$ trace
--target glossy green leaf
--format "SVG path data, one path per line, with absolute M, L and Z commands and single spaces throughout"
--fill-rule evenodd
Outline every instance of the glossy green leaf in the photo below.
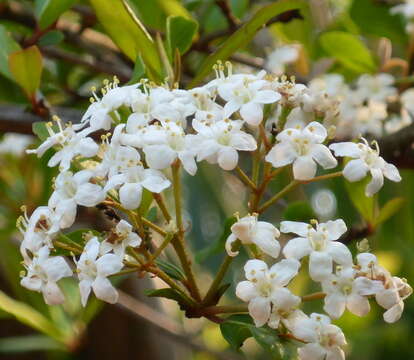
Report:
M 22 323 L 27 325 L 43 333 L 60 342 L 64 342 L 65 340 L 60 331 L 51 321 L 39 312 L 30 306 L 22 302 L 16 300 L 8 296 L 4 292 L 0 291 L 0 307 L 3 311 L 7 312 L 16 317 L 16 319 Z
M 89 0 L 94 9 L 98 18 L 104 29 L 125 55 L 129 57 L 132 61 L 136 61 L 138 55 L 141 55 L 142 59 L 145 64 L 147 70 L 147 74 L 149 78 L 155 81 L 161 80 L 161 62 L 157 50 L 156 45 L 148 32 L 133 12 L 126 0 L 113 1 L 101 0 Z
M 35 0 L 35 14 L 38 20 L 39 25 L 41 29 L 45 29 L 52 24 L 66 11 L 77 1 L 75 0 Z
M 180 52 L 180 54 L 184 54 L 190 47 L 193 39 L 196 33 L 197 33 L 198 25 L 194 20 L 187 19 L 181 16 L 172 16 L 167 19 L 167 42 L 170 58 L 174 54 L 176 47 Z
M 41 76 L 43 67 L 42 56 L 37 46 L 31 46 L 31 47 L 11 53 L 9 56 L 9 68 L 14 79 L 23 89 L 29 97 L 33 96 L 40 85 Z
M 39 46 L 45 46 L 56 45 L 63 41 L 64 37 L 64 34 L 60 31 L 56 30 L 52 30 L 43 35 L 39 40 L 38 43 Z
M 375 219 L 375 224 L 376 226 L 386 221 L 398 212 L 399 212 L 404 205 L 406 201 L 404 198 L 400 197 L 389 200 L 382 208 L 381 208 L 378 215 Z
M 330 32 L 326 32 L 320 35 L 319 40 L 320 45 L 327 55 L 333 58 L 343 66 L 357 73 L 371 73 L 375 71 L 377 66 L 370 52 L 363 42 L 356 36 L 349 33 L 338 31 L 332 31 Z
M 161 297 L 176 301 L 180 306 L 180 308 L 184 310 L 185 309 L 192 305 L 179 293 L 175 290 L 171 288 L 161 288 L 163 289 L 149 290 L 145 291 L 145 294 L 149 297 Z
M 60 343 L 49 337 L 42 335 L 30 335 L 26 336 L 10 337 L 0 338 L 0 353 L 20 353 L 36 351 L 66 351 L 65 347 Z
M 188 11 L 179 0 L 155 0 L 158 4 L 161 9 L 166 13 L 164 14 L 183 17 L 187 19 L 191 19 L 191 15 Z
M 306 1 L 298 0 L 280 0 L 269 5 L 262 7 L 251 19 L 224 41 L 217 51 L 210 55 L 203 63 L 198 73 L 189 86 L 190 88 L 195 86 L 201 82 L 212 70 L 213 65 L 217 63 L 218 60 L 224 61 L 228 59 L 232 54 L 246 46 L 253 38 L 258 30 L 271 19 L 276 16 L 287 11 L 300 8 L 306 5 Z
M 156 263 L 159 268 L 172 278 L 180 281 L 185 280 L 185 276 L 182 270 L 176 265 L 166 261 L 157 258 Z
M 253 325 L 253 321 L 249 315 L 237 314 L 238 315 L 233 315 L 226 319 L 226 321 L 220 324 L 220 328 L 222 335 L 226 341 L 230 344 L 233 349 L 238 350 L 242 346 L 244 342 L 247 338 L 252 337 L 252 335 L 250 328 L 255 325 Z
M 14 79 L 11 73 L 10 73 L 8 60 L 10 53 L 17 51 L 21 49 L 20 45 L 12 38 L 4 26 L 0 25 L 0 73 L 10 79 Z
M 309 220 L 317 218 L 309 202 L 303 201 L 291 202 L 284 211 L 282 216 L 284 220 L 291 221 L 309 222 Z
M 354 0 L 350 9 L 350 17 L 362 33 L 388 38 L 393 42 L 406 43 L 408 39 L 404 24 L 400 16 L 391 14 L 390 7 L 383 3 L 377 1 L 367 0 Z

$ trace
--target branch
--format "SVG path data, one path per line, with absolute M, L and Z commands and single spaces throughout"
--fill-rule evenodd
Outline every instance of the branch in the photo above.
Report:
M 220 8 L 228 23 L 229 27 L 229 29 L 233 31 L 237 28 L 240 23 L 240 20 L 233 15 L 231 8 L 229 4 L 228 0 L 216 0 L 216 5 Z
M 226 352 L 216 352 L 208 348 L 194 339 L 191 334 L 184 334 L 182 326 L 165 316 L 161 313 L 154 310 L 149 306 L 137 300 L 131 296 L 119 290 L 118 306 L 130 312 L 139 318 L 143 320 L 156 329 L 163 335 L 176 342 L 190 348 L 195 351 L 205 352 L 220 360 L 239 360 L 242 358 L 238 355 Z

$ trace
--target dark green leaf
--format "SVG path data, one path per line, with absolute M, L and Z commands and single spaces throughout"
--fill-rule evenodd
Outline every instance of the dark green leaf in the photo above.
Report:
M 174 54 L 176 47 L 182 55 L 190 48 L 193 39 L 196 33 L 197 33 L 198 25 L 194 20 L 187 19 L 181 16 L 170 16 L 167 20 L 167 41 L 169 52 L 170 58 Z
M 66 11 L 74 4 L 76 0 L 35 0 L 35 13 L 39 24 L 41 29 L 44 29 L 52 24 Z
M 285 220 L 292 221 L 309 222 L 309 220 L 317 218 L 309 202 L 300 201 L 290 203 L 283 213 L 283 219 Z
M 326 32 L 320 35 L 319 40 L 320 45 L 327 55 L 333 58 L 346 68 L 358 73 L 371 73 L 375 71 L 377 67 L 370 52 L 363 42 L 356 36 L 349 33 L 338 31 L 332 31 L 330 32 Z
M 51 31 L 50 31 L 45 34 L 39 39 L 38 44 L 41 46 L 46 46 L 55 45 L 59 43 L 64 40 L 64 35 L 61 31 L 55 30 Z
M 161 297 L 176 301 L 180 306 L 181 309 L 184 310 L 192 305 L 179 293 L 175 290 L 171 288 L 162 288 L 164 289 L 149 290 L 145 291 L 145 294 L 149 297 Z
M 398 212 L 400 211 L 400 210 L 404 205 L 406 201 L 404 198 L 400 197 L 389 200 L 382 208 L 381 208 L 378 215 L 375 219 L 375 224 L 376 226 L 386 221 Z
M 177 266 L 176 265 L 160 259 L 157 259 L 156 262 L 160 269 L 164 271 L 168 275 L 174 279 L 178 280 L 180 281 L 185 280 L 185 276 L 182 270 Z
M 368 0 L 354 0 L 350 9 L 350 16 L 361 32 L 365 34 L 375 35 L 376 36 L 389 38 L 392 42 L 406 43 L 408 39 L 404 24 L 400 16 L 391 14 L 389 6 L 386 6 L 385 4 L 378 1 Z
M 134 84 L 138 82 L 144 75 L 145 73 L 145 65 L 140 55 L 138 55 L 135 62 L 132 76 L 128 84 Z
M 267 6 L 262 7 L 251 19 L 224 41 L 217 51 L 210 55 L 203 63 L 197 75 L 189 85 L 189 88 L 193 87 L 200 83 L 211 71 L 213 66 L 217 63 L 218 60 L 225 61 L 235 52 L 241 49 L 250 42 L 258 30 L 272 18 L 280 14 L 294 9 L 298 9 L 306 5 L 306 1 L 298 0 L 280 0 Z
M 251 317 L 248 315 L 239 314 L 237 315 L 233 315 L 226 319 L 226 321 L 220 324 L 220 329 L 223 336 L 226 341 L 230 344 L 233 349 L 238 350 L 242 346 L 244 342 L 247 338 L 252 337 L 251 327 L 254 327 Z
M 203 249 L 196 254 L 195 259 L 198 263 L 201 263 L 211 256 L 221 253 L 223 251 L 226 240 L 231 232 L 231 227 L 237 220 L 236 216 L 232 216 L 227 218 L 223 226 L 223 231 L 220 236 L 213 244 L 208 247 Z
M 21 49 L 20 45 L 12 38 L 8 32 L 4 27 L 5 26 L 0 25 L 0 73 L 13 81 L 13 77 L 9 69 L 8 59 L 10 53 L 17 51 Z

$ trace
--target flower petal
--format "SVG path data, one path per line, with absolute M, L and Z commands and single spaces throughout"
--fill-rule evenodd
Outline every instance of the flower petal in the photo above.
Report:
M 337 319 L 337 318 L 341 317 L 345 310 L 346 304 L 346 297 L 343 295 L 339 293 L 332 293 L 334 294 L 329 294 L 325 297 L 324 302 L 324 308 L 323 306 L 324 311 L 328 314 L 333 318 Z
M 309 273 L 311 278 L 315 281 L 321 281 L 328 277 L 328 276 L 332 274 L 332 257 L 328 254 L 324 252 L 319 252 L 315 251 L 311 253 L 309 263 Z
M 361 150 L 358 145 L 358 144 L 351 142 L 340 142 L 338 143 L 334 143 L 329 146 L 330 149 L 334 152 L 336 156 L 345 157 L 351 157 L 356 158 L 360 156 L 361 154 Z
M 259 294 L 257 290 L 255 285 L 252 282 L 248 281 L 242 281 L 237 284 L 236 289 L 236 296 L 240 298 L 242 300 L 246 302 L 250 301 L 254 298 L 259 296 Z
M 242 106 L 240 110 L 240 114 L 243 120 L 244 120 L 250 125 L 254 126 L 258 126 L 261 122 L 263 119 L 263 111 L 262 107 L 263 106 L 258 103 L 254 102 L 251 101 L 243 105 Z
M 118 298 L 118 294 L 117 290 L 113 287 L 109 280 L 104 277 L 97 277 L 92 286 L 96 297 L 106 302 L 113 304 L 117 302 Z
M 270 316 L 271 309 L 270 304 L 270 299 L 261 297 L 257 297 L 252 299 L 249 303 L 248 308 L 250 316 L 252 317 L 256 326 L 256 327 L 260 327 L 267 323 L 268 320 Z
M 283 253 L 286 258 L 294 258 L 299 260 L 303 257 L 308 255 L 312 252 L 312 248 L 310 244 L 308 239 L 306 238 L 297 237 L 290 240 L 288 242 L 285 246 L 283 250 Z
M 293 170 L 294 178 L 297 180 L 309 180 L 315 177 L 316 172 L 317 170 L 317 166 L 315 162 L 312 158 L 311 156 L 301 156 L 296 159 L 293 164 Z
M 275 145 L 268 153 L 265 158 L 266 161 L 271 163 L 275 168 L 281 167 L 289 164 L 293 162 L 297 158 L 297 154 L 293 147 L 290 143 L 281 142 Z
M 289 283 L 292 278 L 296 276 L 300 267 L 300 262 L 295 259 L 291 258 L 289 259 L 284 259 L 272 266 L 269 271 L 270 276 L 273 284 L 277 284 L 279 286 L 285 286 Z
M 337 162 L 335 158 L 326 146 L 321 144 L 316 144 L 314 145 L 313 145 L 311 150 L 313 159 L 317 161 L 319 165 L 320 165 L 325 169 L 330 169 L 336 167 L 338 163 Z
M 309 230 L 312 227 L 307 223 L 292 221 L 282 221 L 280 225 L 280 231 L 283 233 L 294 233 L 301 236 L 302 237 L 307 237 Z
M 336 241 L 333 241 L 328 244 L 326 251 L 335 262 L 336 263 L 345 266 L 352 266 L 352 255 L 348 247 L 341 243 Z
M 371 169 L 370 171 L 372 176 L 372 180 L 370 182 L 366 187 L 365 192 L 366 196 L 370 197 L 377 193 L 383 185 L 384 178 L 383 175 L 382 171 L 379 169 Z
M 230 147 L 226 147 L 221 150 L 220 151 L 218 155 L 218 162 L 220 166 L 223 170 L 232 170 L 237 166 L 238 160 L 238 154 L 236 150 Z
M 97 275 L 99 277 L 105 277 L 113 274 L 119 272 L 122 268 L 123 265 L 121 260 L 116 256 L 113 254 L 106 254 L 102 256 L 96 261 Z
M 366 315 L 368 314 L 370 310 L 370 306 L 369 302 L 367 298 L 357 294 L 352 294 L 348 296 L 347 301 L 347 307 L 350 312 L 356 315 L 361 317 Z
M 119 190 L 119 195 L 121 204 L 127 209 L 132 210 L 138 208 L 141 202 L 142 194 L 142 188 L 141 184 L 135 183 L 127 183 L 122 186 Z
M 369 169 L 365 162 L 363 160 L 359 159 L 356 159 L 349 161 L 345 166 L 343 170 L 343 174 L 346 179 L 351 182 L 355 182 L 360 180 L 365 177 Z

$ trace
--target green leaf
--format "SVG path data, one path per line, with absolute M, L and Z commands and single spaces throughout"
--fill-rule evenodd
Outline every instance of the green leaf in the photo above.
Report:
M 223 230 L 220 236 L 212 245 L 208 247 L 203 249 L 196 254 L 195 259 L 198 263 L 201 263 L 211 256 L 221 253 L 223 251 L 226 240 L 231 233 L 231 227 L 237 220 L 236 216 L 232 216 L 227 218 L 223 226 Z
M 192 43 L 194 37 L 197 32 L 198 27 L 198 23 L 196 21 L 179 16 L 170 16 L 167 20 L 167 42 L 170 58 L 174 53 L 177 48 L 180 52 L 180 54 L 184 54 L 190 47 Z
M 155 261 L 161 270 L 174 279 L 181 281 L 185 280 L 185 276 L 182 270 L 176 265 L 160 259 L 158 259 Z
M 188 11 L 181 3 L 181 1 L 177 0 L 156 0 L 156 1 L 161 9 L 162 8 L 164 12 L 168 15 L 179 16 L 187 19 L 191 19 L 191 15 Z
M 317 218 L 309 202 L 303 201 L 299 201 L 295 202 L 291 202 L 288 206 L 284 211 L 282 216 L 284 220 L 292 221 L 309 222 L 309 220 Z
M 4 292 L 0 291 L 0 307 L 3 311 L 7 312 L 16 317 L 17 320 L 26 325 L 43 333 L 60 342 L 64 342 L 65 340 L 61 333 L 60 329 L 55 326 L 51 321 L 39 312 L 30 306 L 22 302 L 20 302 L 8 296 Z
M 152 193 L 146 189 L 143 189 L 142 198 L 141 203 L 139 209 L 139 213 L 143 215 L 144 216 L 146 216 L 148 211 L 149 210 L 152 203 L 153 199 Z
M 98 19 L 108 34 L 126 56 L 127 56 L 134 62 L 140 54 L 147 70 L 147 75 L 151 80 L 158 81 L 162 80 L 161 71 L 161 62 L 158 54 L 156 45 L 148 32 L 133 12 L 133 11 L 125 0 L 110 1 L 106 0 L 89 0 L 94 9 Z
M 0 353 L 19 353 L 37 351 L 66 351 L 65 347 L 60 343 L 49 337 L 42 335 L 27 335 L 29 336 L 8 337 L 0 339 Z
M 238 350 L 242 346 L 244 342 L 247 338 L 252 337 L 251 327 L 254 326 L 250 315 L 238 314 L 237 315 L 233 315 L 226 319 L 226 321 L 220 324 L 220 329 L 223 337 L 230 345 L 233 349 Z
M 39 40 L 38 43 L 41 46 L 46 46 L 55 45 L 61 42 L 64 38 L 64 34 L 60 31 L 56 30 L 52 30 L 43 35 Z
M 35 0 L 35 14 L 38 20 L 39 25 L 41 29 L 45 29 L 56 21 L 60 16 L 62 14 L 70 8 L 74 4 L 76 0 Z
M 34 96 L 35 92 L 39 88 L 43 66 L 42 61 L 42 56 L 37 46 L 31 46 L 31 47 L 11 53 L 9 56 L 9 68 L 16 82 L 22 87 L 26 94 L 30 97 Z
M 145 65 L 140 55 L 138 55 L 135 62 L 132 76 L 128 84 L 134 84 L 138 82 L 144 75 L 145 73 Z
M 378 215 L 375 219 L 375 223 L 374 221 L 375 226 L 376 226 L 386 221 L 398 212 L 404 205 L 406 201 L 405 199 L 401 197 L 397 197 L 388 201 L 380 210 Z
M 354 0 L 350 9 L 350 17 L 362 33 L 389 38 L 391 41 L 405 44 L 408 40 L 407 33 L 406 34 L 404 23 L 401 16 L 391 14 L 389 6 L 387 6 L 383 3 L 377 1 L 367 0 Z
M 200 83 L 210 72 L 214 64 L 216 64 L 218 60 L 225 61 L 235 52 L 241 49 L 251 41 L 258 30 L 265 24 L 274 17 L 280 14 L 294 9 L 298 9 L 306 5 L 306 1 L 300 0 L 280 0 L 269 5 L 262 7 L 251 19 L 224 41 L 217 51 L 210 55 L 203 63 L 197 75 L 189 85 L 189 89 Z
M 353 182 L 345 181 L 345 186 L 352 202 L 359 212 L 360 214 L 369 224 L 373 224 L 375 216 L 374 216 L 376 200 L 375 202 L 375 196 L 371 197 L 367 197 L 365 194 L 365 189 L 367 184 L 371 181 L 371 177 L 369 175 L 368 177 L 357 182 Z
M 147 220 L 151 221 L 152 222 L 156 222 L 158 214 L 158 208 L 154 206 L 155 207 L 150 208 L 146 215 Z
M 0 25 L 0 73 L 13 81 L 13 77 L 9 69 L 8 59 L 10 53 L 17 51 L 21 49 L 20 45 L 12 38 L 4 26 Z
M 179 293 L 175 290 L 171 288 L 161 288 L 163 289 L 149 290 L 145 291 L 145 294 L 149 297 L 161 297 L 176 301 L 180 306 L 181 309 L 184 310 L 189 307 L 191 307 L 191 303 L 190 305 L 187 300 Z
M 42 142 L 44 141 L 50 136 L 46 126 L 46 122 L 40 121 L 41 122 L 36 122 L 32 124 L 32 131 Z
M 231 285 L 230 283 L 226 283 L 219 286 L 219 287 L 216 291 L 211 301 L 207 304 L 205 305 L 210 305 L 212 306 L 218 304 L 221 298 L 227 290 Z
M 325 53 L 336 60 L 343 66 L 357 73 L 371 73 L 375 71 L 377 67 L 370 52 L 363 42 L 356 36 L 349 33 L 338 31 L 332 31 L 330 32 L 326 32 L 320 35 L 319 42 Z

